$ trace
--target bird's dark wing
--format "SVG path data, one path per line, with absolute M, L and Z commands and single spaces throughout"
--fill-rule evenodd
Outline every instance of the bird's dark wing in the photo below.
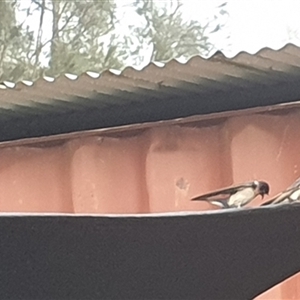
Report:
M 227 201 L 230 196 L 243 189 L 248 187 L 252 187 L 253 186 L 253 182 L 249 182 L 241 184 L 238 185 L 234 185 L 226 188 L 220 189 L 204 194 L 197 196 L 191 199 L 193 201 L 215 201 L 213 200 L 222 201 Z

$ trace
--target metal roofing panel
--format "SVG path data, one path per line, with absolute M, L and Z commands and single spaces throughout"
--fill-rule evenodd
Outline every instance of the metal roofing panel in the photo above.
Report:
M 44 127 L 50 128 L 50 119 L 58 124 L 60 128 L 50 132 L 57 133 L 128 124 L 140 122 L 154 121 L 222 111 L 277 104 L 300 100 L 300 87 L 298 83 L 300 75 L 300 48 L 289 44 L 280 50 L 264 49 L 253 55 L 243 52 L 231 59 L 225 57 L 222 53 L 218 52 L 208 59 L 197 56 L 192 57 L 186 63 L 181 63 L 174 59 L 166 63 L 153 62 L 142 70 L 137 70 L 132 67 L 127 67 L 121 72 L 109 70 L 99 74 L 88 72 L 78 76 L 67 74 L 61 76 L 56 79 L 46 77 L 33 82 L 25 81 L 14 84 L 8 82 L 2 83 L 0 91 L 0 127 L 2 126 L 1 121 L 11 123 L 10 126 L 16 126 L 16 120 L 21 122 L 18 126 L 23 128 L 36 121 L 37 126 L 44 122 Z M 79 119 L 82 125 L 75 124 Z M 31 119 L 25 122 L 26 117 Z M 68 120 L 71 124 L 65 125 Z
M 264 49 L 255 55 L 241 53 L 232 59 L 226 58 L 223 54 L 217 53 L 209 59 L 205 59 L 199 56 L 192 57 L 186 64 L 181 64 L 175 60 L 166 63 L 163 67 L 158 67 L 153 62 L 140 72 L 128 66 L 119 76 L 107 70 L 101 74 L 99 78 L 95 79 L 85 73 L 74 80 L 62 76 L 51 82 L 41 79 L 37 80 L 31 87 L 18 82 L 13 89 L 0 90 L 0 106 L 4 108 L 12 108 L 16 105 L 33 106 L 33 103 L 43 103 L 55 106 L 59 104 L 58 101 L 67 102 L 72 106 L 77 104 L 72 101 L 73 97 L 91 98 L 93 93 L 114 96 L 119 92 L 125 92 L 143 94 L 151 93 L 155 97 L 159 98 L 165 94 L 175 93 L 179 90 L 191 88 L 195 92 L 200 93 L 205 92 L 206 85 L 215 84 L 214 90 L 223 90 L 229 85 L 238 88 L 244 88 L 252 81 L 258 83 L 265 84 L 270 82 L 282 73 L 300 73 L 300 51 L 298 47 L 289 45 L 278 51 Z M 127 97 L 129 101 L 138 101 L 135 96 L 125 94 L 122 100 L 114 97 L 108 101 L 109 104 L 113 102 L 123 104 Z M 200 87 L 198 90 L 194 84 Z M 262 79 L 267 79 L 265 83 Z

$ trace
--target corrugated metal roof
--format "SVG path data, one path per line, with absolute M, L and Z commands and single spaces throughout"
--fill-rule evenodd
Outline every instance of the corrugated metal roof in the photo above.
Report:
M 89 72 L 78 77 L 67 74 L 56 79 L 44 78 L 33 83 L 26 81 L 15 84 L 6 82 L 1 85 L 0 94 L 0 126 L 5 122 L 5 132 L 0 130 L 0 140 L 19 138 L 29 136 L 37 136 L 81 130 L 116 126 L 120 125 L 161 120 L 253 107 L 296 101 L 300 99 L 300 48 L 290 44 L 279 50 L 264 49 L 253 55 L 242 52 L 232 59 L 226 58 L 220 51 L 209 59 L 205 59 L 198 56 L 191 58 L 186 64 L 182 64 L 175 60 L 165 63 L 152 63 L 140 71 L 129 67 L 120 72 L 112 70 L 106 71 L 100 75 Z M 7 135 L 7 130 L 11 131 L 13 126 L 17 126 L 12 134 Z
M 100 103 L 104 106 L 112 104 L 124 104 L 128 102 L 141 101 L 141 96 L 150 94 L 156 98 L 163 98 L 167 95 L 189 92 L 200 94 L 211 91 L 227 91 L 233 87 L 241 89 L 252 83 L 264 85 L 287 79 L 287 74 L 300 74 L 300 49 L 292 45 L 289 45 L 278 51 L 264 49 L 255 55 L 241 53 L 231 60 L 219 52 L 208 60 L 197 56 L 190 59 L 186 64 L 182 64 L 175 60 L 165 63 L 151 63 L 141 71 L 128 67 L 121 72 L 112 70 L 106 71 L 101 74 L 87 72 L 78 77 L 71 74 L 66 74 L 56 79 L 47 77 L 41 79 L 35 82 L 24 81 L 17 84 L 4 81 L 1 85 L 4 90 L 0 92 L 0 105 L 2 109 L 16 109 L 20 106 L 36 107 L 37 110 L 42 109 L 38 104 L 57 107 L 60 112 L 60 107 L 66 105 L 75 109 L 94 105 L 89 100 L 97 95 L 100 99 L 94 103 L 98 107 Z M 101 98 L 102 95 L 107 101 Z

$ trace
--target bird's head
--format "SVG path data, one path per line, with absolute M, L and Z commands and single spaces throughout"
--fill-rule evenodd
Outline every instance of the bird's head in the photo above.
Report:
M 267 194 L 268 196 L 269 192 L 269 186 L 266 182 L 262 181 L 257 181 L 256 184 L 256 189 L 258 194 L 261 195 L 262 198 L 264 198 L 264 195 Z

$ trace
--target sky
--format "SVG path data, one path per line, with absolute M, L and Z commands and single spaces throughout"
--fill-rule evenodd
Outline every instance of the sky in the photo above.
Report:
M 241 51 L 246 51 L 253 54 L 265 47 L 269 47 L 277 50 L 284 46 L 286 43 L 291 42 L 300 46 L 300 0 L 229 0 L 226 9 L 230 15 L 226 17 L 226 27 L 220 35 L 216 34 L 214 41 L 217 49 L 223 49 L 223 53 L 228 57 L 232 57 L 236 55 Z M 222 1 L 192 0 L 184 0 L 184 10 L 187 17 L 192 19 L 199 20 L 213 15 L 215 11 L 216 3 L 222 3 Z M 225 42 L 224 38 L 228 33 L 230 36 L 230 46 Z
M 229 56 L 234 56 L 239 52 L 245 50 L 251 54 L 255 53 L 264 47 L 269 47 L 277 50 L 289 42 L 293 42 L 300 47 L 300 20 L 299 16 L 300 12 L 300 1 L 292 0 L 260 0 L 262 1 L 254 0 L 250 1 L 246 0 L 240 0 L 238 1 L 229 1 L 228 8 L 230 15 L 228 27 L 231 29 L 231 40 L 232 46 L 226 51 Z
M 241 51 L 246 51 L 253 54 L 265 47 L 269 47 L 275 49 L 279 49 L 289 42 L 293 43 L 300 46 L 300 0 L 228 0 L 226 8 L 228 15 L 223 16 L 219 14 L 217 17 L 223 19 L 219 21 L 226 21 L 226 26 L 222 31 L 212 35 L 211 37 L 217 49 L 221 49 L 227 57 L 233 57 Z M 183 0 L 182 11 L 186 19 L 192 19 L 205 23 L 212 20 L 213 16 L 217 13 L 216 7 L 226 0 Z M 137 17 L 125 6 L 133 1 L 127 0 L 118 0 L 124 23 L 133 24 L 137 21 Z M 230 35 L 230 44 L 225 38 Z M 156 0 L 160 2 L 169 2 L 165 0 Z M 212 28 L 217 24 L 212 23 Z
M 211 40 L 215 45 L 215 50 L 222 50 L 225 56 L 232 57 L 243 51 L 253 54 L 265 47 L 269 47 L 276 50 L 282 48 L 286 43 L 290 42 L 300 46 L 300 0 L 295 0 L 227 0 L 228 4 L 226 7 L 227 14 L 224 15 L 218 14 L 217 18 L 222 18 L 222 21 L 226 21 L 226 27 L 221 31 L 211 35 Z M 204 24 L 213 19 L 217 6 L 226 0 L 184 0 L 182 10 L 184 16 L 187 20 L 191 19 L 200 21 Z M 118 29 L 126 34 L 127 27 L 143 21 L 130 7 L 131 0 L 117 0 L 119 18 L 123 19 Z M 152 48 L 149 46 L 142 50 L 143 60 L 139 62 L 141 68 L 148 63 L 151 56 Z M 39 15 L 36 11 L 31 18 L 27 20 L 27 24 L 31 28 L 36 31 Z M 45 26 L 43 27 L 43 37 L 46 41 L 51 35 L 51 26 Z M 21 4 L 22 8 L 28 6 L 29 0 L 22 0 Z M 46 17 L 48 25 L 52 22 L 50 13 Z M 20 20 L 24 19 L 24 13 L 17 16 Z M 160 2 L 169 2 L 166 0 L 156 0 Z M 211 28 L 217 24 L 212 23 Z M 225 38 L 230 35 L 230 40 Z

